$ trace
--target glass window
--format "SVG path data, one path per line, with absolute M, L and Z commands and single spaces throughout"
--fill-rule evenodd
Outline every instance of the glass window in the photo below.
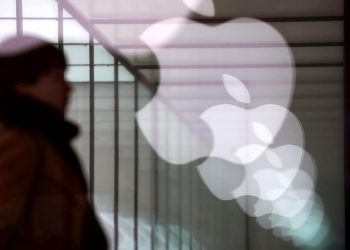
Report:
M 1 5 L 0 12 L 0 17 L 16 17 L 16 1 L 14 0 L 0 0 L 0 7 Z M 3 27 L 2 25 L 2 27 L 1 30 Z
M 114 59 L 112 55 L 101 45 L 95 45 L 94 48 L 94 62 L 97 64 L 114 64 Z
M 89 47 L 86 45 L 64 45 L 64 51 L 66 56 L 68 60 L 68 64 L 89 64 Z
M 125 81 L 132 82 L 134 81 L 134 77 L 130 73 L 125 67 L 120 65 L 118 68 L 118 81 Z
M 58 22 L 55 20 L 23 20 L 23 33 L 25 34 L 29 34 L 38 36 L 44 39 L 46 39 L 52 42 L 57 43 L 58 41 Z
M 67 11 L 63 9 L 63 48 L 69 64 L 66 77 L 74 86 L 67 117 L 78 123 L 81 130 L 80 137 L 74 143 L 82 160 L 84 173 L 88 178 L 90 167 L 94 167 L 90 177 L 93 185 L 96 211 L 106 226 L 112 249 L 114 235 L 119 234 L 119 249 L 132 249 L 136 241 L 134 231 L 137 220 L 138 247 L 150 249 L 313 249 L 329 249 L 345 249 L 344 188 L 343 178 L 344 174 L 344 112 L 343 80 L 344 76 L 343 57 L 343 45 L 324 46 L 319 42 L 343 42 L 343 20 L 329 21 L 323 18 L 318 21 L 296 22 L 291 18 L 284 22 L 270 22 L 285 38 L 288 43 L 300 42 L 303 46 L 292 46 L 291 50 L 296 64 L 295 92 L 291 100 L 293 105 L 288 108 L 299 120 L 305 145 L 300 172 L 281 199 L 271 202 L 243 197 L 234 201 L 223 201 L 215 198 L 200 170 L 203 165 L 197 161 L 179 166 L 172 165 L 158 156 L 140 129 L 142 124 L 135 121 L 135 110 L 141 110 L 152 101 L 153 90 L 139 82 L 135 83 L 135 78 L 123 65 L 117 64 L 118 84 L 114 84 L 115 78 L 115 59 L 97 40 L 93 38 L 94 54 L 89 54 L 89 30 L 81 26 Z M 202 147 L 200 140 L 192 130 L 202 129 L 193 124 L 183 125 L 194 117 L 199 118 L 199 107 L 203 112 L 213 104 L 228 103 L 232 101 L 222 97 L 224 89 L 215 92 L 217 86 L 213 87 L 217 81 L 221 82 L 222 69 L 218 65 L 226 66 L 250 63 L 257 66 L 273 58 L 280 59 L 276 53 L 282 48 L 229 48 L 234 34 L 233 30 L 220 36 L 206 36 L 204 32 L 193 32 L 175 42 L 192 46 L 172 49 L 171 45 L 163 51 L 169 65 L 179 64 L 198 65 L 198 69 L 193 67 L 165 68 L 169 85 L 163 97 L 170 101 L 152 103 L 146 126 L 149 132 L 149 138 L 156 138 L 157 147 L 167 149 L 164 154 L 187 158 L 191 151 Z M 16 2 L 23 3 L 23 32 L 41 37 L 58 45 L 58 18 L 57 0 L 0 0 L 0 41 L 17 33 L 16 16 Z M 283 68 L 232 67 L 232 71 L 246 84 L 254 102 L 272 96 L 271 101 L 285 99 L 278 91 L 284 85 Z M 116 43 L 126 45 L 121 54 L 134 61 L 139 61 L 145 65 L 154 64 L 154 57 L 143 57 L 150 49 L 132 49 L 132 45 L 138 45 L 138 34 L 150 25 L 146 23 L 131 23 L 122 25 L 108 24 L 96 24 L 95 28 Z M 251 16 L 273 17 L 287 18 L 289 12 L 301 17 L 333 16 L 338 18 L 343 17 L 343 5 L 334 1 L 330 4 L 288 6 L 288 12 L 255 6 Z M 207 173 L 215 179 L 221 167 L 230 166 L 236 178 L 253 178 L 250 174 L 244 175 L 241 166 L 227 165 L 218 158 L 205 161 L 216 168 Z M 269 151 L 274 152 L 293 142 L 283 138 L 291 135 L 294 128 L 285 123 Z M 237 0 L 235 13 L 231 12 L 232 8 L 226 8 L 228 13 L 220 13 L 229 18 L 240 16 L 240 8 L 248 7 L 243 0 Z M 152 81 L 159 81 L 159 69 L 144 68 L 139 70 Z M 272 210 L 263 217 L 248 217 L 250 212 L 257 215 L 256 211 L 266 207 Z M 249 33 L 264 38 L 252 41 L 271 41 L 272 36 L 262 36 L 263 28 Z M 98 0 L 88 0 L 92 7 L 104 7 L 112 12 L 116 11 L 108 5 L 102 6 Z M 297 192 L 304 189 L 303 178 L 311 187 L 312 194 L 305 192 L 299 198 Z M 90 93 L 90 70 L 94 70 L 94 93 Z M 297 213 L 289 211 L 289 204 L 306 208 Z M 121 5 L 133 11 L 141 7 L 127 3 Z M 173 148 L 181 142 L 192 147 Z M 174 6 L 163 1 L 169 12 Z M 114 226 L 114 212 L 118 218 L 118 224 Z M 162 10 L 157 6 L 156 15 L 160 15 Z M 84 8 L 98 14 L 100 10 Z M 224 25 L 236 26 L 235 22 L 229 22 Z M 118 8 L 119 12 L 126 16 L 125 10 Z M 118 171 L 119 180 L 115 180 L 115 171 Z M 89 65 L 91 55 L 95 65 Z M 203 82 L 203 88 L 198 88 L 198 84 Z M 260 57 L 248 57 L 259 53 Z M 218 178 L 229 178 L 221 174 Z M 91 153 L 95 160 L 90 162 Z M 283 214 L 276 214 L 280 208 Z M 89 107 L 93 99 L 94 107 Z M 149 0 L 155 3 L 162 0 Z M 302 202 L 309 198 L 308 204 Z
M 95 204 L 99 214 L 103 217 L 113 217 L 114 199 L 113 190 L 114 192 L 115 149 L 114 135 L 115 131 L 114 114 L 115 114 L 114 105 L 114 84 L 103 83 L 95 85 L 94 99 L 95 101 L 95 115 L 94 119 L 95 127 L 95 165 L 97 170 L 94 177 L 95 191 L 94 196 L 96 204 Z
M 72 16 L 65 10 L 63 10 L 63 17 L 66 18 L 72 18 Z
M 134 228 L 134 211 L 135 207 L 134 192 L 136 191 L 134 178 L 135 174 L 135 164 L 136 160 L 135 155 L 135 136 L 134 129 L 135 131 L 134 100 L 135 96 L 132 84 L 122 84 L 124 83 L 118 85 L 119 89 L 119 95 L 118 99 L 119 105 L 119 121 L 118 125 L 120 137 L 118 141 L 119 153 L 118 162 L 119 160 L 119 170 L 118 197 L 119 200 L 118 205 L 118 224 L 117 226 L 119 234 L 123 239 L 118 242 L 119 246 L 119 249 L 134 249 L 134 241 L 132 233 Z
M 17 34 L 16 29 L 16 21 L 14 20 L 1 20 L 0 23 L 0 28 L 1 26 L 0 33 L 0 42 L 10 36 L 13 36 Z
M 77 21 L 73 20 L 64 20 L 63 25 L 63 35 L 64 35 L 63 39 L 65 43 L 88 43 L 89 41 L 89 34 Z
M 85 175 L 88 181 L 89 173 L 89 159 L 90 151 L 89 153 L 90 141 L 90 105 L 89 100 L 90 92 L 90 88 L 89 84 L 81 84 L 75 83 L 73 87 L 72 95 L 70 99 L 70 103 L 67 115 L 68 117 L 78 123 L 80 130 L 80 135 L 77 139 L 73 141 L 73 145 L 78 152 L 79 157 L 82 162 L 82 168 Z
M 89 66 L 70 66 L 68 69 L 66 76 L 67 80 L 71 81 L 72 82 L 76 81 L 77 82 L 88 82 L 89 80 Z
M 95 66 L 95 81 L 96 81 L 107 82 L 105 81 L 113 82 L 114 80 L 114 69 L 113 65 L 109 66 Z
M 23 13 L 23 17 L 32 17 L 36 18 L 40 17 L 53 18 L 57 18 L 58 14 L 57 2 L 52 0 L 23 0 L 23 7 L 22 5 Z

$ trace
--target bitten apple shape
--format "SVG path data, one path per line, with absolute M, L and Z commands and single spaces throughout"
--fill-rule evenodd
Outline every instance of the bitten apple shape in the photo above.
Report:
M 285 116 L 288 111 L 284 108 L 276 105 L 264 105 L 255 109 L 249 110 L 236 106 L 223 104 L 213 107 L 205 111 L 201 116 L 201 117 L 210 128 L 213 135 L 213 148 L 210 157 L 218 157 L 237 164 L 249 164 L 259 157 L 273 141 L 273 138 L 279 130 Z
M 230 191 L 232 199 L 244 196 L 253 196 L 263 200 L 274 201 L 283 195 L 289 187 L 299 171 L 300 164 L 304 154 L 302 129 L 299 122 L 295 116 L 284 108 L 277 105 L 264 105 L 252 110 L 248 110 L 232 105 L 217 105 L 203 112 L 201 117 L 209 126 L 213 134 L 213 147 L 208 159 L 197 167 L 205 183 L 214 195 L 222 199 L 230 199 Z M 218 182 L 213 182 L 207 172 L 218 170 L 222 176 L 233 176 L 231 168 L 218 168 L 217 164 L 212 162 L 211 158 L 218 158 L 223 159 L 235 166 L 238 164 L 244 168 L 245 176 L 239 186 L 229 190 L 234 185 L 223 185 Z M 275 148 L 269 148 L 281 126 L 281 123 L 286 115 L 289 117 L 288 122 L 294 124 L 294 129 L 293 134 L 298 138 L 297 145 L 286 145 Z M 223 81 L 227 92 L 234 98 L 243 103 L 251 103 L 250 95 L 244 84 L 235 77 L 228 75 L 223 75 Z M 264 157 L 259 157 L 263 154 Z
M 271 142 L 269 141 L 279 130 L 285 118 L 292 93 L 294 84 L 294 75 L 293 58 L 287 44 L 281 35 L 271 26 L 259 20 L 250 18 L 239 18 L 217 26 L 208 26 L 183 18 L 173 18 L 154 24 L 143 33 L 141 38 L 152 50 L 158 59 L 160 67 L 160 73 L 159 86 L 151 101 L 137 113 L 137 121 L 140 129 L 149 143 L 162 159 L 172 164 L 186 164 L 199 158 L 208 157 L 213 147 L 213 141 L 212 132 L 218 136 L 223 131 L 211 131 L 205 122 L 206 118 L 225 115 L 226 110 L 219 109 L 225 113 L 210 112 L 211 108 L 220 105 L 230 105 L 227 111 L 231 113 L 230 120 L 235 126 L 232 131 L 226 130 L 221 136 L 231 138 L 230 147 L 216 155 L 227 154 L 249 144 L 256 144 L 262 146 L 255 149 L 260 153 L 249 159 L 243 158 L 245 148 L 234 157 L 233 162 L 249 162 L 257 158 Z M 264 136 L 264 126 L 269 127 L 271 135 Z M 257 138 L 253 132 L 248 132 L 254 130 L 260 130 L 261 138 Z M 246 118 L 252 122 L 247 128 Z M 221 124 L 219 128 L 224 130 L 225 124 Z M 203 49 L 202 44 L 211 44 Z M 227 88 L 222 82 L 223 78 L 226 85 L 231 85 Z M 186 153 L 178 154 L 179 149 Z M 241 80 L 245 84 L 238 84 Z M 167 39 L 172 36 L 172 40 Z
M 240 197 L 254 196 L 258 198 L 251 215 L 256 217 L 269 215 L 270 225 L 265 228 L 273 228 L 275 234 L 283 238 L 291 238 L 312 242 L 309 237 L 300 236 L 296 230 L 306 225 L 301 231 L 319 235 L 323 214 L 321 203 L 313 198 L 314 170 L 299 171 L 301 157 L 308 154 L 302 149 L 303 139 L 300 124 L 296 123 L 297 133 L 278 141 L 277 145 L 273 145 L 279 132 L 283 131 L 284 121 L 293 116 L 288 110 L 293 90 L 294 80 L 294 68 L 293 57 L 285 40 L 273 27 L 256 19 L 248 18 L 239 18 L 220 25 L 211 26 L 200 24 L 184 18 L 173 18 L 150 25 L 140 38 L 151 48 L 159 60 L 160 70 L 159 88 L 151 101 L 137 113 L 138 125 L 149 143 L 161 158 L 173 164 L 184 164 L 202 157 L 211 156 L 197 167 L 203 180 L 215 196 L 225 200 Z M 215 11 L 212 0 L 184 0 L 180 1 L 165 2 L 166 6 L 177 10 L 180 16 L 186 16 L 190 9 L 204 15 L 213 16 Z M 84 19 L 74 8 L 80 9 L 87 17 L 91 9 L 85 0 L 61 1 L 62 6 L 83 23 Z M 106 30 L 104 25 L 99 26 L 95 24 L 94 28 L 106 35 L 107 41 L 100 35 L 98 40 L 105 45 L 119 42 L 110 31 L 110 25 Z M 138 8 L 137 13 L 144 14 L 147 8 L 154 9 L 144 1 L 146 8 Z M 99 11 L 109 9 L 108 5 L 100 5 Z M 143 29 L 135 30 L 134 39 Z M 297 179 L 302 183 L 301 187 L 295 185 Z M 97 34 L 91 26 L 90 33 Z M 104 0 L 112 4 L 114 0 Z M 75 3 L 74 7 L 70 6 L 69 2 Z M 277 234 L 276 229 L 284 229 Z M 246 210 L 249 206 L 240 206 Z M 287 155 L 294 157 L 289 160 Z M 223 75 L 224 87 L 221 81 Z

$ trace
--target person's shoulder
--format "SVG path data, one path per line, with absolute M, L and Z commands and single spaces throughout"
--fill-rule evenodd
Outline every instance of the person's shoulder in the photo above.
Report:
M 28 130 L 15 127 L 7 126 L 1 123 L 0 124 L 0 154 L 3 152 L 15 151 L 15 152 L 23 154 L 29 154 L 34 153 L 37 144 L 38 138 L 36 134 L 31 132 Z
M 38 163 L 40 162 L 40 152 L 38 149 L 38 144 L 33 134 L 29 130 L 3 125 L 0 121 L 0 183 L 1 181 L 0 190 L 0 200 L 5 199 L 10 195 L 16 197 L 24 195 L 33 181 L 40 166 Z M 13 188 L 15 183 L 16 188 Z
M 38 148 L 38 144 L 33 134 L 26 130 L 19 128 L 14 127 L 6 126 L 0 123 L 0 171 L 1 181 L 3 182 L 3 186 L 10 186 L 15 182 L 19 180 L 23 180 L 26 178 L 32 178 L 33 174 L 36 170 L 38 160 L 40 156 Z

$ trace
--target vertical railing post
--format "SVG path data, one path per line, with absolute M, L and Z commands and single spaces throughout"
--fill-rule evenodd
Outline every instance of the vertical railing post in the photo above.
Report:
M 90 114 L 90 134 L 89 157 L 89 198 L 92 206 L 94 206 L 94 175 L 95 171 L 94 167 L 95 155 L 95 103 L 95 98 L 94 77 L 95 79 L 94 72 L 94 44 L 92 35 L 90 35 L 89 38 L 89 88 L 90 94 L 89 92 Z
M 344 0 L 344 48 L 344 92 L 343 90 L 344 96 L 344 133 L 344 172 L 345 202 L 345 241 L 346 249 L 350 249 L 350 242 L 349 244 L 350 236 L 350 210 L 350 166 L 350 131 L 349 133 L 350 125 L 350 88 L 349 84 L 350 76 L 350 25 L 350 9 L 349 11 L 350 6 L 347 0 Z
M 17 36 L 23 36 L 23 19 L 22 4 L 22 0 L 16 0 L 16 22 Z
M 118 60 L 114 56 L 114 166 L 115 164 L 114 173 L 114 216 L 114 250 L 118 250 L 119 246 L 119 222 L 118 218 L 119 210 L 119 69 Z
M 165 210 L 166 226 L 166 232 L 165 238 L 166 250 L 169 250 L 170 248 L 170 200 L 171 193 L 169 188 L 171 180 L 170 171 L 170 163 L 166 162 L 165 165 L 165 177 L 166 181 L 165 184 L 166 204 Z M 166 154 L 169 155 L 169 150 L 170 146 L 169 144 L 170 142 L 169 138 L 166 138 L 165 145 L 166 150 Z M 169 124 L 169 113 L 165 111 L 164 115 L 165 119 L 165 124 Z
M 61 2 L 62 1 L 57 1 L 58 7 L 58 47 L 61 52 L 63 52 L 63 8 Z
M 137 76 L 135 76 L 134 83 L 134 155 L 135 153 L 134 161 L 135 159 L 134 166 L 134 189 L 135 187 L 134 194 L 134 250 L 138 250 L 138 191 L 139 185 L 138 181 L 139 171 L 139 150 L 138 152 L 139 146 L 139 136 L 137 123 L 136 116 L 138 109 L 138 88 L 139 80 Z
M 152 250 L 156 249 L 157 243 L 156 241 L 157 237 L 157 233 L 156 235 L 157 230 L 158 220 L 158 173 L 159 175 L 158 168 L 158 158 L 157 153 L 152 151 L 152 155 L 153 163 L 151 166 L 151 222 L 151 248 Z M 156 102 L 152 105 L 152 116 L 151 121 L 152 125 L 151 127 L 153 128 L 152 133 L 153 138 L 156 143 L 156 148 L 158 148 L 158 125 L 157 127 L 158 119 L 158 106 Z M 152 97 L 156 93 L 151 93 Z
M 177 180 L 178 186 L 178 196 L 177 194 L 178 202 L 178 209 L 177 213 L 178 219 L 178 223 L 179 233 L 178 238 L 179 250 L 182 250 L 183 231 L 182 218 L 182 204 L 183 204 L 182 200 L 183 184 L 184 186 L 182 175 L 183 175 L 182 166 L 178 166 Z M 184 140 L 187 138 L 182 138 L 182 136 L 183 132 L 181 128 L 181 124 L 180 123 L 178 128 L 176 128 L 179 134 L 178 138 L 180 139 L 178 140 Z M 181 146 L 177 148 L 178 152 L 178 156 L 181 160 L 182 154 L 182 150 Z M 179 145 L 181 144 L 180 142 Z

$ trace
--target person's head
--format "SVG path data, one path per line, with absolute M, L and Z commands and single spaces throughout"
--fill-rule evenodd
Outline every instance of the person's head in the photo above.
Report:
M 23 36 L 21 37 L 15 37 L 5 40 L 0 46 L 0 98 L 6 96 L 14 94 L 33 98 L 53 108 L 63 115 L 67 104 L 71 88 L 69 83 L 65 80 L 64 73 L 66 66 L 66 60 L 63 53 L 53 45 L 43 40 L 30 36 Z

